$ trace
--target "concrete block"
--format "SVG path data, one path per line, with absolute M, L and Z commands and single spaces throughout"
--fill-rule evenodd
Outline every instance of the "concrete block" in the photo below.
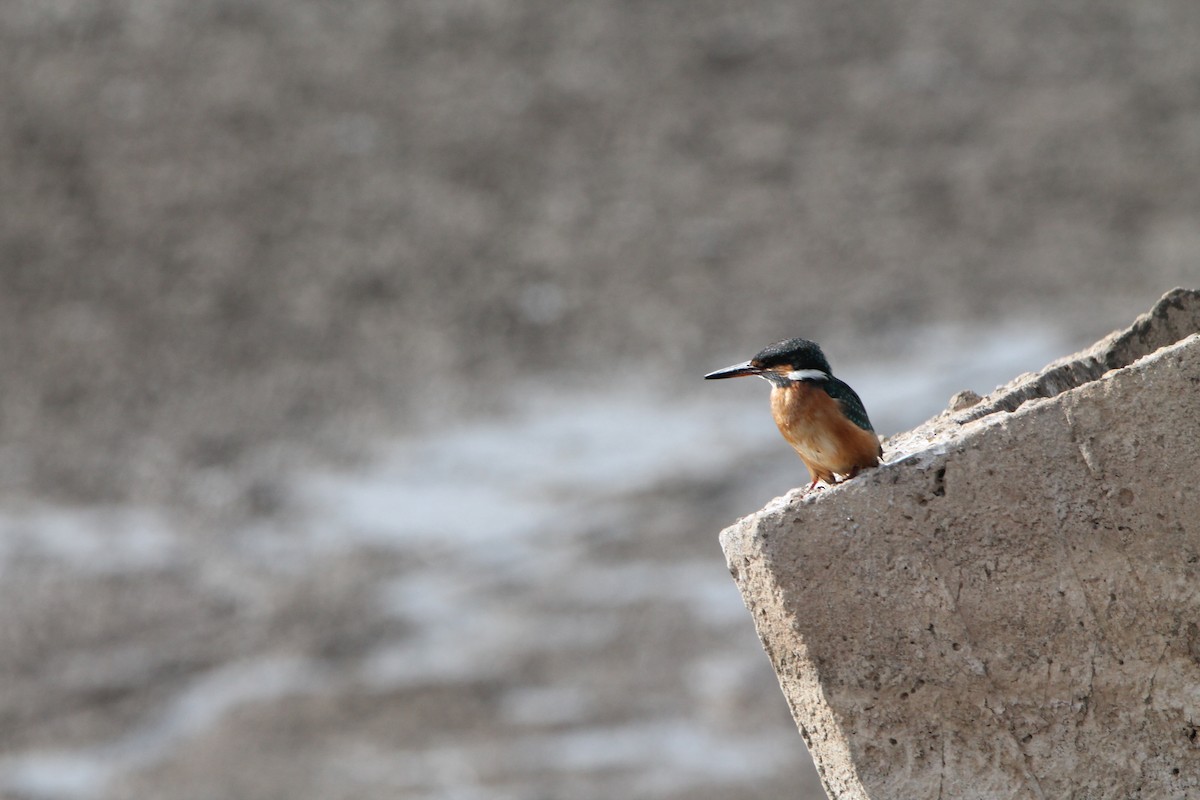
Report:
M 1174 290 L 1130 327 L 1034 375 L 1024 375 L 986 398 L 956 397 L 953 409 L 886 443 L 886 464 L 834 489 L 792 492 L 724 531 L 720 537 L 728 562 L 830 797 L 848 800 L 934 798 L 1200 798 L 1200 334 L 1200 292 Z

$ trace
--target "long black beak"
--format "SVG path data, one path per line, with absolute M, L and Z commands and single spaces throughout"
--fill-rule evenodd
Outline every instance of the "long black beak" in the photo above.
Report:
M 712 372 L 704 376 L 706 380 L 721 379 L 757 375 L 761 374 L 761 370 L 753 366 L 749 360 L 729 367 Z

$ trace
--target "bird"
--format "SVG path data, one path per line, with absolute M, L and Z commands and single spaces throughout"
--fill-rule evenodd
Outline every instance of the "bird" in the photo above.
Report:
M 790 338 L 766 347 L 749 360 L 706 374 L 706 381 L 756 375 L 771 383 L 771 409 L 774 420 L 784 438 L 798 454 L 812 478 L 809 491 L 821 481 L 833 486 L 837 474 L 848 480 L 858 475 L 861 470 L 877 466 L 882 458 L 882 447 L 859 396 L 849 385 L 833 376 L 828 360 L 818 344 L 804 338 Z

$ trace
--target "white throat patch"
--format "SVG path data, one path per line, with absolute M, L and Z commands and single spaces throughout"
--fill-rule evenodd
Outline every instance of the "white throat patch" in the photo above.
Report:
M 787 373 L 786 376 L 789 380 L 796 381 L 821 381 L 829 379 L 829 375 L 823 371 L 814 369 L 807 369 L 805 370 L 797 370 Z

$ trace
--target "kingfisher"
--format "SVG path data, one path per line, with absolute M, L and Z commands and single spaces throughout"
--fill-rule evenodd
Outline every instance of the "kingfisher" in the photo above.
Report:
M 833 376 L 828 360 L 817 343 L 801 338 L 792 338 L 768 346 L 749 360 L 705 375 L 708 380 L 758 375 L 771 383 L 771 408 L 773 417 L 782 435 L 798 454 L 812 477 L 811 490 L 820 481 L 833 485 L 837 474 L 849 481 L 863 469 L 877 466 L 882 456 L 882 447 L 859 396 L 850 386 Z

